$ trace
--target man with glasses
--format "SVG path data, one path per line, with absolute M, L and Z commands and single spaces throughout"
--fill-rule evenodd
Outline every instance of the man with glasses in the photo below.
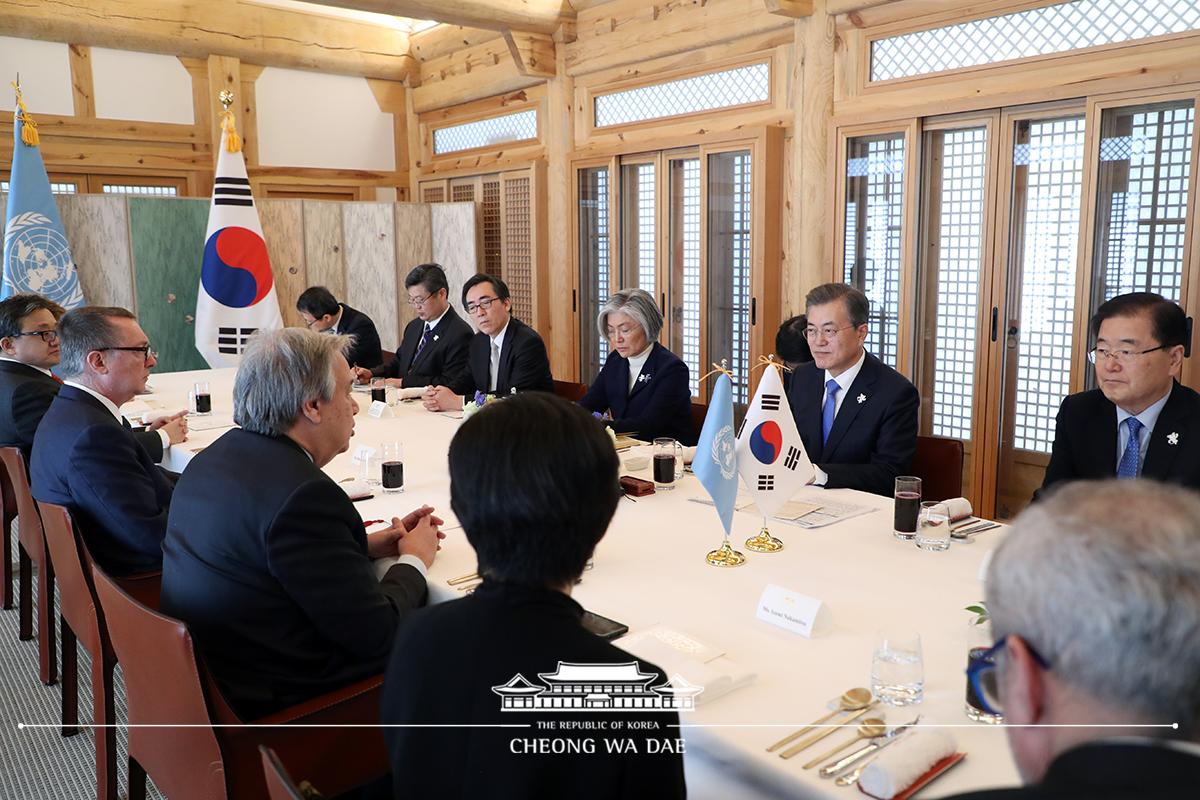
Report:
M 907 473 L 916 450 L 919 397 L 916 388 L 904 377 L 865 350 L 869 302 L 863 292 L 844 284 L 830 283 L 815 287 L 806 297 L 806 336 L 813 360 L 795 368 L 787 394 L 806 452 L 816 468 L 812 484 L 832 488 L 851 488 L 891 497 L 896 476 Z
M 373 377 L 385 377 L 389 384 L 401 387 L 445 386 L 458 395 L 471 391 L 472 382 L 468 360 L 468 348 L 473 333 L 470 327 L 451 307 L 448 300 L 448 282 L 443 268 L 436 263 L 418 265 L 410 271 L 404 280 L 409 303 L 417 315 L 406 327 L 394 360 L 372 369 L 358 367 L 355 371 L 355 382 L 365 383 Z
M 1200 489 L 1200 395 L 1178 382 L 1188 333 L 1185 313 L 1178 305 L 1154 293 L 1136 292 L 1115 297 L 1100 305 L 1089 326 L 1095 345 L 1088 355 L 1094 366 L 1097 388 L 1065 397 L 1058 412 L 1052 453 L 1042 485 L 1035 498 L 1056 484 L 1077 479 L 1148 477 Z
M 969 679 L 987 711 L 1003 714 L 1010 749 L 1026 787 L 969 793 L 958 799 L 1070 798 L 1148 800 L 1195 796 L 1200 782 L 1200 553 L 1200 495 L 1150 480 L 1071 483 L 1021 514 L 989 563 L 986 584 L 986 601 L 996 645 L 969 668 Z
M 303 324 L 310 330 L 320 333 L 349 335 L 353 337 L 353 342 L 347 354 L 347 359 L 352 367 L 374 368 L 383 362 L 381 342 L 375 325 L 366 314 L 343 303 L 339 303 L 329 290 L 322 286 L 314 286 L 306 289 L 297 299 L 296 306 Z
M 511 315 L 511 299 L 508 287 L 501 279 L 483 273 L 472 276 L 463 286 L 463 305 L 479 330 L 469 344 L 469 363 L 471 378 L 468 395 L 474 392 L 496 395 L 506 395 L 516 391 L 534 390 L 552 392 L 554 388 L 547 353 L 542 339 L 536 331 Z M 447 386 L 432 385 L 427 388 L 423 401 L 426 408 L 432 411 L 461 410 L 465 398 Z
M 144 389 L 150 372 L 156 363 L 156 354 L 133 314 L 122 308 L 93 306 L 75 309 L 65 314 L 58 323 L 64 384 L 46 412 L 35 436 L 31 462 L 31 488 L 35 499 L 65 506 L 71 513 L 93 557 L 104 569 L 117 576 L 160 569 L 162 555 L 161 549 L 174 482 L 151 458 L 118 409 Z
M 60 345 L 57 326 L 65 310 L 52 300 L 37 294 L 28 293 L 15 295 L 0 302 L 0 446 L 15 446 L 21 449 L 28 464 L 37 428 L 63 382 L 49 370 L 60 362 Z M 157 418 L 146 430 L 136 430 L 137 438 L 156 462 L 161 461 L 166 448 L 187 438 L 185 412 Z

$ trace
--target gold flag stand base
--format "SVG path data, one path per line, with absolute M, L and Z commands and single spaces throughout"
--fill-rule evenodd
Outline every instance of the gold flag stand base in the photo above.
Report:
M 766 553 L 773 553 L 782 550 L 784 545 L 781 540 L 770 535 L 765 519 L 763 526 L 758 534 L 754 537 L 748 538 L 745 542 L 745 546 L 749 549 L 755 552 Z
M 724 567 L 736 567 L 744 564 L 746 560 L 744 554 L 731 548 L 727 538 L 720 548 L 709 552 L 706 556 L 706 560 L 709 565 Z

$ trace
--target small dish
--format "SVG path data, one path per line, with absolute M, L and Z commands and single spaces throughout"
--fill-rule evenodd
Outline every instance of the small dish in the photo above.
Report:
M 633 471 L 645 469 L 650 465 L 650 457 L 637 455 L 639 456 L 631 456 L 623 461 L 626 469 Z

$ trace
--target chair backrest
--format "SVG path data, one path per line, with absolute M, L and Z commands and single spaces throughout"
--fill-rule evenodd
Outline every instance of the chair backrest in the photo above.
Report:
M 70 626 L 80 643 L 96 658 L 106 644 L 103 634 L 103 619 L 96 601 L 90 572 L 91 560 L 78 536 L 68 511 L 63 507 L 52 503 L 38 502 L 46 543 L 59 591 L 59 609 L 62 617 Z
M 16 495 L 8 475 L 8 471 L 4 461 L 0 458 L 0 501 L 2 501 L 4 529 L 5 540 L 8 537 L 12 522 L 18 515 Z
M 19 519 L 19 539 L 29 554 L 41 553 L 44 546 L 42 522 L 32 496 L 24 457 L 19 448 L 13 447 L 0 448 L 0 461 L 3 465 L 6 477 L 3 482 L 5 491 L 11 491 Z M 8 514 L 8 498 L 5 494 L 5 513 L 6 519 Z
M 268 793 L 269 800 L 316 800 L 322 796 L 306 783 L 298 787 L 291 777 L 273 749 L 264 745 L 259 745 L 259 751 L 261 755 Z
M 962 479 L 964 463 L 964 449 L 963 442 L 956 439 L 928 436 L 918 436 L 916 452 L 911 467 L 911 474 L 922 478 L 922 497 L 926 500 L 944 500 L 962 496 Z
M 554 380 L 554 394 L 567 400 L 573 402 L 580 400 L 586 393 L 588 388 L 586 384 L 564 381 Z
M 691 404 L 691 418 L 695 437 L 698 441 L 704 422 L 708 409 L 708 405 L 703 403 L 698 403 L 694 401 Z
M 175 800 L 224 800 L 227 796 L 224 760 L 214 731 L 191 636 L 184 623 L 146 607 L 96 565 L 91 566 L 96 593 L 103 610 L 113 648 L 122 667 L 126 690 L 129 724 L 129 753 L 146 771 L 163 794 Z M 138 725 L 172 725 L 172 727 L 142 728 Z

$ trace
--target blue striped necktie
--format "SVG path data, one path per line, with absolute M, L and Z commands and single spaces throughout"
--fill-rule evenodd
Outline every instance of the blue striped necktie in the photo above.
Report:
M 1140 447 L 1139 433 L 1143 425 L 1136 417 L 1128 417 L 1125 421 L 1129 434 L 1128 442 L 1117 467 L 1117 477 L 1123 479 L 1136 478 L 1138 474 Z
M 431 337 L 432 329 L 430 325 L 426 322 L 423 335 L 414 353 L 413 359 L 415 359 L 422 351 Z

